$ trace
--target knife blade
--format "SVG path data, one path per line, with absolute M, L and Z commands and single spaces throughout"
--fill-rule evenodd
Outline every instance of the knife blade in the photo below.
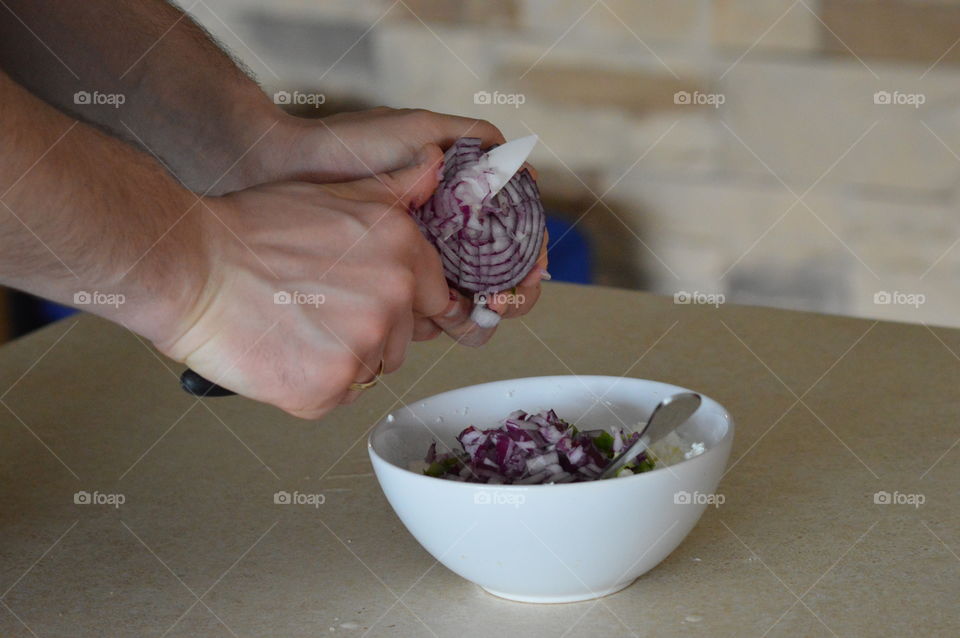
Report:
M 493 170 L 492 178 L 489 182 L 491 186 L 491 197 L 500 191 L 520 169 L 538 142 L 538 136 L 534 134 L 507 142 L 490 150 L 481 158 L 481 162 L 485 163 L 485 167 Z

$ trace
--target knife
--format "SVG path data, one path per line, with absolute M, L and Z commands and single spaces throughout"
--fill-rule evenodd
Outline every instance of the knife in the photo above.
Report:
M 493 179 L 489 180 L 491 187 L 491 196 L 496 195 L 514 176 L 520 169 L 538 142 L 538 136 L 534 134 L 507 142 L 488 151 L 480 160 L 485 167 L 493 171 Z
M 491 196 L 496 195 L 521 168 L 538 141 L 538 136 L 534 134 L 507 142 L 488 151 L 479 161 L 492 171 L 491 179 L 487 182 L 491 185 Z M 188 368 L 180 377 L 181 388 L 188 393 L 200 397 L 218 397 L 235 395 L 234 392 L 210 381 Z M 478 305 L 475 309 L 477 316 L 473 318 L 479 323 L 487 323 L 493 319 L 485 313 L 496 315 L 497 322 L 500 316 L 496 313 Z

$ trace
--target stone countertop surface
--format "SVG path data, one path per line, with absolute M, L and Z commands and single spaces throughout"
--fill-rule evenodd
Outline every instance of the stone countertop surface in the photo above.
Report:
M 181 370 L 127 330 L 94 317 L 68 318 L 0 349 L 0 637 L 320 636 L 787 636 L 960 635 L 960 331 L 742 306 L 677 305 L 672 299 L 629 291 L 549 284 L 538 307 L 524 319 L 505 322 L 491 344 L 480 351 L 452 345 L 446 338 L 412 346 L 406 364 L 360 400 L 318 422 L 301 421 L 239 397 L 198 401 L 180 391 L 176 378 Z M 628 588 L 596 602 L 534 606 L 497 599 L 442 567 L 414 541 L 389 507 L 371 471 L 365 447 L 368 429 L 392 408 L 451 388 L 505 378 L 559 374 L 600 374 L 649 378 L 693 388 L 725 404 L 738 423 L 734 448 L 719 490 L 726 501 L 708 510 L 678 550 Z M 272 497 L 278 490 L 324 495 L 323 505 L 276 505 Z M 83 491 L 108 504 L 76 504 L 75 493 Z

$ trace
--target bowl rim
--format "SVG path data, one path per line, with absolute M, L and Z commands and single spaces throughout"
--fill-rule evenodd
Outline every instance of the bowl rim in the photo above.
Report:
M 435 394 L 406 403 L 401 409 L 405 408 L 415 412 L 411 405 L 415 403 L 425 402 L 458 392 L 506 382 L 533 381 L 546 381 L 560 379 L 591 379 L 640 381 L 651 382 L 676 388 L 680 391 L 697 392 L 705 400 L 713 403 L 722 410 L 722 415 L 726 420 L 726 431 L 720 439 L 703 453 L 677 463 L 630 476 L 617 478 L 615 482 L 607 480 L 602 482 L 616 485 L 623 485 L 666 472 L 686 464 L 705 460 L 708 455 L 721 453 L 721 449 L 731 443 L 734 435 L 735 422 L 733 417 L 724 405 L 705 394 L 666 382 L 646 378 L 604 375 L 579 375 L 571 374 L 510 378 L 463 386 Z M 367 437 L 368 454 L 388 467 L 422 480 L 440 482 L 447 485 L 462 486 L 466 488 L 511 491 L 534 489 L 570 489 L 596 485 L 602 481 L 593 480 L 570 483 L 538 484 L 493 484 L 458 481 L 425 475 L 397 465 L 381 456 L 373 446 L 372 439 L 381 428 L 390 423 L 386 418 L 394 413 L 392 411 L 376 422 Z

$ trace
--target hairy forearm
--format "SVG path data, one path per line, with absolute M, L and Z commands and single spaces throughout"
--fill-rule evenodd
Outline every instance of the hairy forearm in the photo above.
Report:
M 39 100 L 0 71 L 0 228 L 0 283 L 72 305 L 77 294 L 100 292 L 124 303 L 85 304 L 81 297 L 79 307 L 121 322 L 151 339 L 175 309 L 190 303 L 194 278 L 203 271 L 195 225 L 203 203 L 169 176 L 154 159 L 113 138 L 68 117 Z
M 247 164 L 245 153 L 283 114 L 248 76 L 187 16 L 163 0 L 6 0 L 0 14 L 8 13 L 0 22 L 0 64 L 10 75 L 36 95 L 68 113 L 101 126 L 117 136 L 156 153 L 180 180 L 195 191 L 223 192 L 247 181 L 243 172 L 260 170 Z M 76 103 L 77 94 L 89 96 L 89 103 Z

